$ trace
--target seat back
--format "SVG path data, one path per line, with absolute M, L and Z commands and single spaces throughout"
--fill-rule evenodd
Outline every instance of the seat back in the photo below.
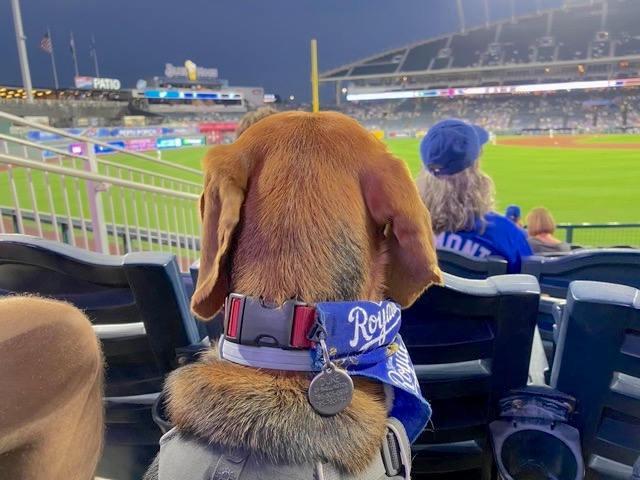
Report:
M 202 336 L 189 310 L 189 302 L 175 256 L 168 253 L 142 252 L 120 256 L 102 255 L 57 242 L 29 236 L 0 234 L 0 295 L 29 293 L 66 301 L 83 310 L 93 324 L 94 331 L 100 340 L 107 364 L 105 390 L 107 428 L 104 455 L 97 473 L 108 478 L 140 478 L 157 450 L 160 431 L 151 418 L 151 404 L 161 390 L 165 374 L 178 367 L 178 350 L 198 347 Z
M 551 386 L 575 397 L 579 403 L 574 423 L 581 432 L 585 462 L 591 469 L 598 472 L 595 478 L 630 478 L 632 466 L 640 454 L 640 291 L 631 287 L 606 283 L 586 281 L 571 282 L 558 337 L 558 342 L 551 377 Z
M 574 280 L 588 280 L 615 283 L 640 288 L 640 249 L 616 248 L 590 249 L 577 250 L 566 256 L 556 257 L 531 256 L 523 259 L 521 272 L 536 276 L 540 284 L 541 292 L 557 298 L 565 298 L 570 282 Z
M 551 312 L 558 299 L 565 300 L 570 282 L 576 280 L 586 280 L 608 282 L 632 286 L 640 289 L 640 249 L 616 248 L 606 249 L 585 249 L 577 250 L 565 256 L 552 258 L 539 256 L 532 256 L 523 259 L 522 272 L 536 276 L 540 284 L 541 292 L 555 298 L 549 299 L 543 298 L 540 305 L 537 322 L 545 347 L 549 363 L 553 362 L 555 320 Z
M 485 280 L 470 280 L 444 274 L 445 284 L 429 288 L 412 306 L 404 311 L 401 333 L 411 355 L 423 393 L 433 406 L 432 425 L 417 440 L 417 445 L 460 442 L 487 438 L 489 423 L 497 417 L 499 399 L 512 389 L 526 386 L 540 289 L 535 278 L 528 275 L 507 275 L 491 277 Z
M 506 274 L 508 266 L 507 262 L 504 258 L 497 256 L 490 256 L 482 258 L 472 256 L 449 248 L 439 247 L 437 251 L 438 264 L 442 271 L 459 277 L 471 279 L 485 279 L 491 276 Z
M 108 366 L 106 389 L 106 397 L 141 395 L 161 391 L 163 375 L 177 367 L 176 349 L 197 343 L 200 339 L 195 321 L 189 312 L 188 300 L 174 254 L 149 252 L 132 253 L 122 256 L 102 255 L 57 242 L 28 236 L 0 234 L 0 295 L 30 293 L 70 302 L 85 312 L 94 326 L 94 330 L 101 341 Z

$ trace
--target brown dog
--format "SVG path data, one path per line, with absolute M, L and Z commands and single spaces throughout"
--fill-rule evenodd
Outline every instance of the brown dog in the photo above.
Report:
M 352 119 L 338 113 L 317 113 L 289 112 L 269 116 L 249 128 L 234 144 L 213 147 L 203 159 L 204 191 L 201 197 L 202 241 L 199 279 L 192 301 L 192 310 L 200 319 L 210 319 L 220 310 L 227 295 L 232 292 L 262 298 L 279 304 L 291 298 L 308 303 L 356 300 L 379 301 L 389 297 L 406 308 L 431 284 L 440 282 L 430 219 L 404 162 L 390 154 L 386 146 Z M 276 465 L 304 464 L 325 461 L 354 476 L 363 471 L 380 449 L 388 412 L 382 385 L 354 378 L 356 392 L 347 410 L 330 418 L 317 415 L 306 398 L 311 374 L 249 368 L 225 361 L 212 352 L 199 362 L 178 370 L 167 380 L 168 412 L 174 425 L 226 450 L 246 449 Z

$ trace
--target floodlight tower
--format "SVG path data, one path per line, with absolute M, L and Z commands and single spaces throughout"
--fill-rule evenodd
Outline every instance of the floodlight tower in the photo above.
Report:
M 485 24 L 486 28 L 488 28 L 490 24 L 490 16 L 489 11 L 488 0 L 484 0 L 484 6 Z
M 457 0 L 457 6 L 460 23 L 460 25 L 461 33 L 465 33 L 466 29 L 464 11 L 462 4 L 462 0 Z
M 19 0 L 12 0 L 12 7 L 17 44 L 23 82 L 23 86 L 26 92 L 27 100 L 28 103 L 32 103 L 33 99 L 32 86 L 26 48 L 26 39 L 23 28 L 20 7 Z

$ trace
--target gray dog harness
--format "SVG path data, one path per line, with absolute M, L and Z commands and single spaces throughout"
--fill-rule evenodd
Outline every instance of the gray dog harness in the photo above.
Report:
M 182 480 L 186 478 L 196 480 L 371 480 L 410 480 L 410 444 L 402 423 L 391 417 L 387 422 L 388 430 L 380 450 L 380 455 L 376 456 L 370 466 L 363 474 L 356 477 L 343 473 L 330 464 L 324 463 L 293 465 L 275 465 L 259 458 L 249 452 L 243 451 L 229 452 L 191 436 L 183 436 L 174 428 L 162 437 L 160 444 L 158 480 Z

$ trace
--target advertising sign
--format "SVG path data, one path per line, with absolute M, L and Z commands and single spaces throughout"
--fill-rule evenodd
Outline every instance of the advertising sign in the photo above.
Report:
M 83 153 L 83 145 L 80 143 L 71 143 L 68 148 L 70 153 L 78 155 L 82 155 Z
M 165 66 L 164 75 L 169 78 L 179 77 L 184 78 L 190 78 L 189 71 L 187 67 L 183 67 L 175 66 L 170 63 L 166 63 Z M 205 68 L 200 66 L 196 66 L 192 61 L 191 63 L 195 72 L 196 78 L 207 78 L 214 79 L 218 78 L 218 68 Z
M 87 89 L 92 89 L 93 87 L 93 77 L 79 76 L 75 77 L 74 78 L 76 88 Z
M 178 148 L 182 147 L 182 139 L 176 137 L 174 138 L 161 138 L 157 139 L 156 146 L 158 150 L 173 148 Z
M 205 137 L 184 137 L 186 138 L 182 138 L 182 146 L 186 147 L 189 146 L 202 146 L 206 145 Z
M 117 151 L 113 149 L 99 145 L 95 145 L 94 148 L 96 154 L 107 154 L 116 153 Z M 123 141 L 115 141 L 113 142 L 108 142 L 108 144 L 122 148 L 125 148 L 125 142 Z
M 127 138 L 142 137 L 157 136 L 159 132 L 159 128 L 150 127 L 140 128 L 133 127 L 131 128 L 116 128 L 111 131 L 111 135 L 115 137 L 129 137 Z
M 126 150 L 137 151 L 141 151 L 156 150 L 156 139 L 131 139 L 124 142 Z
M 117 79 L 104 78 L 88 77 L 74 77 L 75 84 L 76 88 L 84 89 L 105 90 L 119 90 L 121 87 L 121 82 Z

